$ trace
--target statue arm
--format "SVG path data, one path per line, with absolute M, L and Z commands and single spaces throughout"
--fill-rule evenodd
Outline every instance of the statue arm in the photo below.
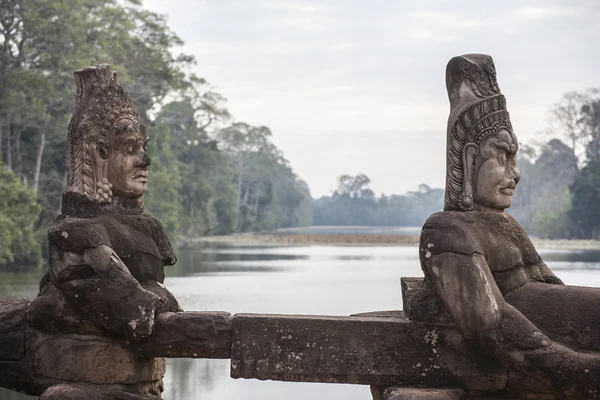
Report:
M 505 301 L 495 282 L 485 259 L 481 254 L 476 253 L 469 255 L 448 252 L 429 256 L 424 261 L 424 265 L 432 280 L 438 294 L 465 338 L 487 353 L 497 358 L 506 365 L 528 375 L 532 374 L 541 380 L 553 384 L 562 389 L 576 384 L 577 377 L 583 369 L 580 354 L 552 341 L 521 313 Z M 592 360 L 592 364 L 599 363 Z M 590 363 L 584 362 L 589 367 Z
M 140 339 L 152 334 L 156 314 L 162 307 L 163 300 L 155 294 L 144 289 L 132 275 L 124 264 L 110 246 L 102 245 L 86 249 L 82 253 L 68 252 L 62 251 L 55 246 L 51 244 L 50 249 L 50 273 L 53 284 L 67 296 L 71 302 L 98 326 L 110 334 L 129 339 Z
M 543 261 L 540 264 L 540 270 L 541 274 L 544 279 L 545 283 L 553 284 L 557 284 L 564 285 L 564 284 L 561 279 L 558 278 Z

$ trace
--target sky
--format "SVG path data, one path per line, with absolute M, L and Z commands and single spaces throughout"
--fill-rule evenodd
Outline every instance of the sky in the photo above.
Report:
M 273 133 L 273 141 L 283 152 L 298 175 L 308 183 L 314 198 L 333 193 L 339 175 L 364 173 L 372 180 L 371 188 L 378 194 L 403 194 L 424 183 L 432 187 L 444 187 L 446 126 L 449 109 L 445 84 L 445 67 L 450 58 L 464 53 L 485 53 L 494 57 L 500 89 L 506 97 L 513 126 L 521 144 L 543 140 L 550 107 L 565 93 L 600 86 L 600 0 L 539 1 L 353 0 L 145 0 L 145 8 L 167 15 L 170 28 L 186 42 L 180 51 L 196 56 L 194 72 L 208 80 L 227 100 L 227 106 L 236 121 L 268 126 Z

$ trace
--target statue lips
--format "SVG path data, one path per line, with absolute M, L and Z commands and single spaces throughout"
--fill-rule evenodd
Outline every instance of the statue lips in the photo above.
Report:
M 148 174 L 148 170 L 146 169 L 142 169 L 144 170 L 139 170 L 133 173 L 133 179 L 134 180 L 141 183 L 147 183 Z
M 514 180 L 509 182 L 507 182 L 509 183 L 503 186 L 499 189 L 499 192 L 508 196 L 512 196 L 514 194 L 514 190 L 516 186 L 516 182 Z

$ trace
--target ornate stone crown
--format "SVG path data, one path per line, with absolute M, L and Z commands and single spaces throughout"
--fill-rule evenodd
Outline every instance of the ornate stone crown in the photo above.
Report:
M 477 150 L 476 154 L 482 156 L 481 147 L 487 138 L 496 135 L 501 128 L 512 132 L 512 128 L 507 110 L 505 98 L 500 92 L 496 79 L 495 67 L 491 57 L 483 54 L 468 54 L 452 58 L 449 62 L 446 69 L 446 84 L 451 107 L 447 130 L 447 165 L 446 188 L 444 211 L 464 211 L 473 209 L 472 189 L 465 176 L 464 169 L 464 151 L 467 146 L 474 146 Z
M 118 82 L 116 73 L 107 63 L 87 68 L 75 72 L 75 80 L 77 89 L 76 108 L 69 125 L 68 136 L 68 191 L 84 195 L 90 200 L 101 202 L 109 202 L 110 198 L 102 194 L 100 188 L 107 186 L 107 168 L 106 155 L 110 148 L 113 137 L 124 126 L 130 129 L 144 129 L 139 120 L 139 116 L 134 104 Z

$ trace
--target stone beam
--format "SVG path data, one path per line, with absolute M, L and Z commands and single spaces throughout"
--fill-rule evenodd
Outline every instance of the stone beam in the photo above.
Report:
M 182 312 L 178 313 L 166 313 L 159 315 L 152 335 L 146 340 L 139 342 L 130 342 L 128 346 L 138 354 L 145 357 L 190 358 L 203 358 L 226 359 L 230 358 L 231 350 L 231 332 L 232 316 L 225 312 Z
M 491 360 L 486 360 L 483 367 L 476 365 L 475 357 L 467 347 L 462 336 L 454 326 L 441 324 L 436 325 L 409 321 L 400 313 L 380 317 L 373 314 L 346 317 L 322 316 L 240 314 L 234 315 L 231 360 L 231 377 L 236 378 L 305 382 L 345 383 L 371 385 L 380 387 L 395 385 L 437 388 L 442 387 L 452 387 L 486 391 L 505 387 L 509 372 Z

